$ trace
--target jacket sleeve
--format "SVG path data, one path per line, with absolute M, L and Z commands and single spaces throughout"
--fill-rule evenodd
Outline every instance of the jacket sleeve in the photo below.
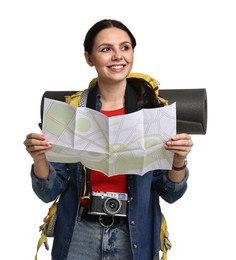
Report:
M 186 168 L 185 175 L 185 177 L 182 182 L 178 183 L 173 182 L 169 179 L 167 175 L 168 171 L 158 170 L 154 172 L 153 176 L 154 180 L 153 185 L 155 190 L 158 194 L 163 199 L 169 203 L 173 203 L 182 197 L 185 192 L 187 189 L 187 181 L 189 176 L 189 172 L 188 168 Z
M 55 199 L 60 193 L 64 191 L 67 185 L 69 174 L 67 165 L 64 163 L 49 163 L 49 168 L 50 170 L 48 179 L 44 180 L 37 177 L 34 173 L 34 169 L 33 164 L 31 168 L 31 173 L 32 187 L 36 195 L 43 201 L 47 203 L 48 202 L 55 200 Z

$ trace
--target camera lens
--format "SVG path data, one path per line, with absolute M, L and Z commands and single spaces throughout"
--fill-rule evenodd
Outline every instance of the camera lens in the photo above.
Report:
M 118 199 L 114 198 L 107 198 L 104 203 L 104 212 L 105 212 L 109 215 L 113 215 L 119 212 L 121 208 L 122 204 L 121 203 Z

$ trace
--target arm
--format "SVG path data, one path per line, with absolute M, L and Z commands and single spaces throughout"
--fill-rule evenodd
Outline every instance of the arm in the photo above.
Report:
M 154 172 L 154 186 L 157 193 L 166 201 L 170 203 L 174 203 L 176 201 L 184 194 L 187 188 L 187 180 L 189 175 L 189 171 L 185 163 L 186 158 L 190 151 L 193 144 L 191 138 L 188 134 L 180 134 L 176 135 L 164 145 L 165 149 L 169 150 L 174 152 L 173 169 L 168 171 L 158 170 Z M 176 170 L 176 168 L 180 168 L 180 170 Z
M 68 165 L 64 163 L 55 163 L 49 162 L 46 158 L 45 153 L 51 149 L 52 145 L 47 141 L 45 136 L 41 134 L 31 133 L 25 138 L 24 144 L 28 153 L 30 154 L 34 161 L 34 164 L 32 165 L 31 174 L 33 190 L 39 198 L 45 202 L 49 202 L 53 200 L 61 193 L 66 189 L 68 182 L 69 178 L 69 174 Z
M 182 134 L 178 134 L 172 137 L 172 139 L 166 142 L 164 146 L 166 150 L 173 151 L 174 153 L 173 166 L 172 170 L 168 171 L 167 175 L 170 181 L 177 183 L 179 183 L 183 181 L 185 177 L 186 159 L 187 156 L 191 150 L 193 143 L 190 135 L 184 133 Z

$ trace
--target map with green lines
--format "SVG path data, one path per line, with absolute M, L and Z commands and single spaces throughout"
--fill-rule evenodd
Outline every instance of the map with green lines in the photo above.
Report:
M 48 161 L 69 163 L 80 162 L 88 168 L 100 171 L 108 176 L 112 176 L 120 174 L 133 174 L 142 175 L 151 170 L 160 169 L 171 169 L 173 160 L 173 152 L 166 151 L 162 145 L 176 133 L 176 103 L 161 108 L 143 109 L 133 113 L 119 116 L 108 117 L 97 111 L 84 107 L 75 108 L 67 103 L 45 98 L 44 105 L 43 125 L 42 132 L 46 135 L 48 140 L 52 145 L 52 149 L 46 155 Z

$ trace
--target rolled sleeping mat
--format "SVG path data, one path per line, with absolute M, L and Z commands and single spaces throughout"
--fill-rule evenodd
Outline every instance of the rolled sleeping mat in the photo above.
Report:
M 206 134 L 207 124 L 207 96 L 206 89 L 163 89 L 159 91 L 159 95 L 168 100 L 170 105 L 176 101 L 177 119 L 177 133 L 200 134 Z M 44 98 L 48 98 L 60 101 L 65 101 L 65 97 L 73 94 L 78 91 L 47 91 L 42 95 L 40 114 L 41 112 L 41 123 L 39 123 L 39 127 L 42 129 L 43 114 L 44 102 Z
M 207 128 L 207 93 L 205 88 L 201 88 L 197 89 L 163 89 L 159 90 L 159 95 L 169 101 L 169 104 L 176 102 L 177 120 L 177 133 L 181 133 L 196 134 L 202 135 L 206 134 Z
M 47 98 L 57 100 L 63 102 L 65 102 L 65 96 L 70 96 L 74 94 L 79 91 L 45 91 L 43 95 L 41 101 L 40 112 L 41 122 L 37 125 L 39 125 L 40 129 L 42 129 L 43 116 L 44 104 L 44 98 Z

